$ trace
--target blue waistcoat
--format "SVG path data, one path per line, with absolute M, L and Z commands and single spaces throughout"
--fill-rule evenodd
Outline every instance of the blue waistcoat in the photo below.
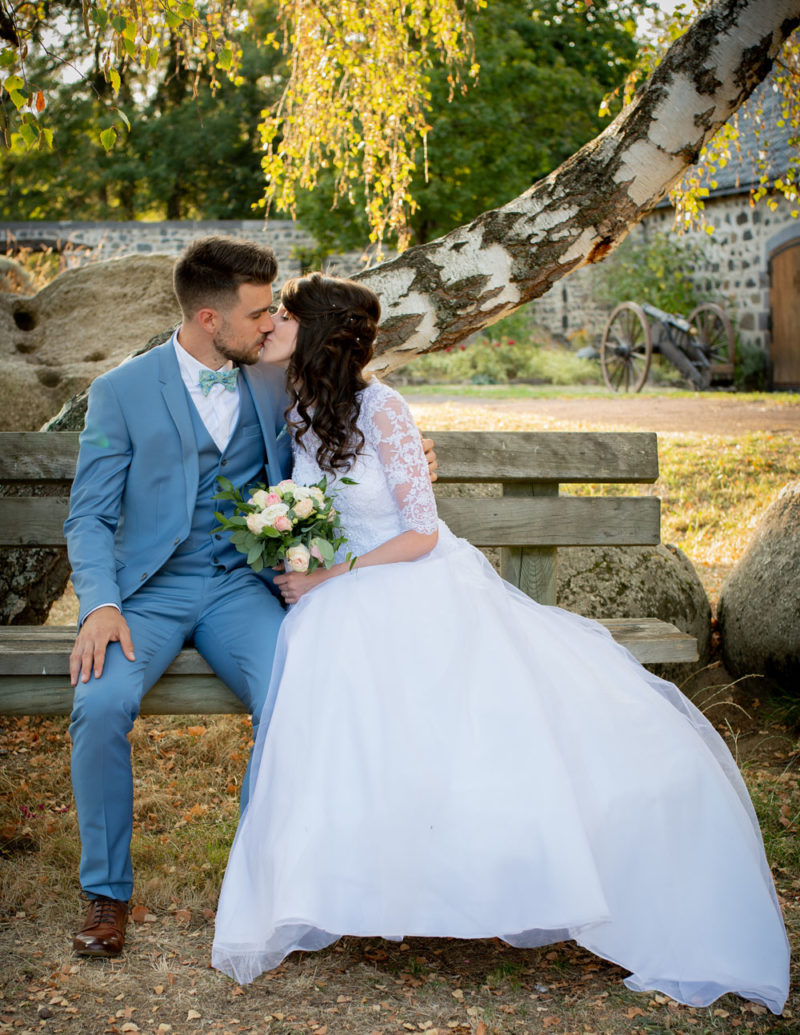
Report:
M 239 378 L 240 405 L 239 416 L 233 435 L 222 453 L 206 428 L 188 392 L 190 413 L 198 449 L 199 465 L 198 490 L 189 534 L 176 549 L 160 571 L 170 574 L 196 574 L 228 571 L 246 564 L 245 556 L 233 547 L 227 533 L 211 535 L 211 530 L 219 523 L 213 514 L 215 510 L 233 515 L 233 504 L 227 501 L 215 501 L 211 498 L 219 491 L 217 476 L 223 475 L 239 488 L 265 482 L 265 448 L 263 436 L 250 390 L 244 378 Z

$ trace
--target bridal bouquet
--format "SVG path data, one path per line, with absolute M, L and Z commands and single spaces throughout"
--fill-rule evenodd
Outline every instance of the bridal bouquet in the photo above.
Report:
M 247 562 L 256 572 L 279 565 L 296 572 L 310 572 L 320 565 L 330 568 L 334 562 L 335 551 L 347 541 L 340 529 L 340 519 L 331 496 L 326 494 L 327 479 L 310 486 L 299 485 L 288 478 L 273 486 L 260 485 L 254 489 L 247 488 L 247 496 L 224 477 L 217 478 L 221 490 L 213 498 L 217 500 L 231 500 L 234 504 L 234 515 L 229 517 L 216 510 L 215 515 L 220 523 L 212 532 L 229 532 L 232 543 L 239 552 L 247 554 Z M 343 478 L 344 484 L 356 484 L 349 479 Z

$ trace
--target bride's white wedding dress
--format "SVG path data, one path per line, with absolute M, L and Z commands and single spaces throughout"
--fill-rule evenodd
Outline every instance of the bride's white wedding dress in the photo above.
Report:
M 245 984 L 293 951 L 321 949 L 342 935 L 498 937 L 515 946 L 528 947 L 569 939 L 631 971 L 629 988 L 660 991 L 684 1003 L 702 1007 L 729 990 L 781 1012 L 788 990 L 788 942 L 753 808 L 730 752 L 705 718 L 674 686 L 650 674 L 598 624 L 557 608 L 539 605 L 500 579 L 479 552 L 439 523 L 439 541 L 433 552 L 414 562 L 369 567 L 329 580 L 302 598 L 284 620 L 266 709 L 274 707 L 268 730 L 256 744 L 250 800 L 232 848 L 217 915 L 212 964 Z M 359 484 L 339 486 L 337 501 L 352 552 L 362 554 L 408 528 L 428 533 L 437 527 L 435 506 L 417 430 L 400 395 L 376 381 L 362 395 L 359 423 L 367 444 L 348 475 Z M 306 434 L 307 450 L 296 446 L 294 479 L 307 485 L 320 479 L 313 433 Z

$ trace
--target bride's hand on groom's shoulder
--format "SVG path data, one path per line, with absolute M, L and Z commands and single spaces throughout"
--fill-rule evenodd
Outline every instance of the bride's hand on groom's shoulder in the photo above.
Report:
M 428 466 L 428 469 L 431 482 L 435 482 L 438 477 L 437 473 L 438 463 L 434 447 L 434 440 L 422 437 L 422 444 Z

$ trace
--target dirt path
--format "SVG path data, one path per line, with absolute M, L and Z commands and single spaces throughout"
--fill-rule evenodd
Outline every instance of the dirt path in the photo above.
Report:
M 488 396 L 414 395 L 409 389 L 404 395 L 414 408 L 426 417 L 444 406 L 449 412 L 485 411 L 500 418 L 504 416 L 521 421 L 532 429 L 561 427 L 574 430 L 611 428 L 730 435 L 752 432 L 800 434 L 800 393 L 795 398 L 784 395 L 741 398 L 733 394 L 667 395 L 660 393 L 605 397 L 583 396 L 552 398 L 533 397 L 528 399 L 494 399 Z

